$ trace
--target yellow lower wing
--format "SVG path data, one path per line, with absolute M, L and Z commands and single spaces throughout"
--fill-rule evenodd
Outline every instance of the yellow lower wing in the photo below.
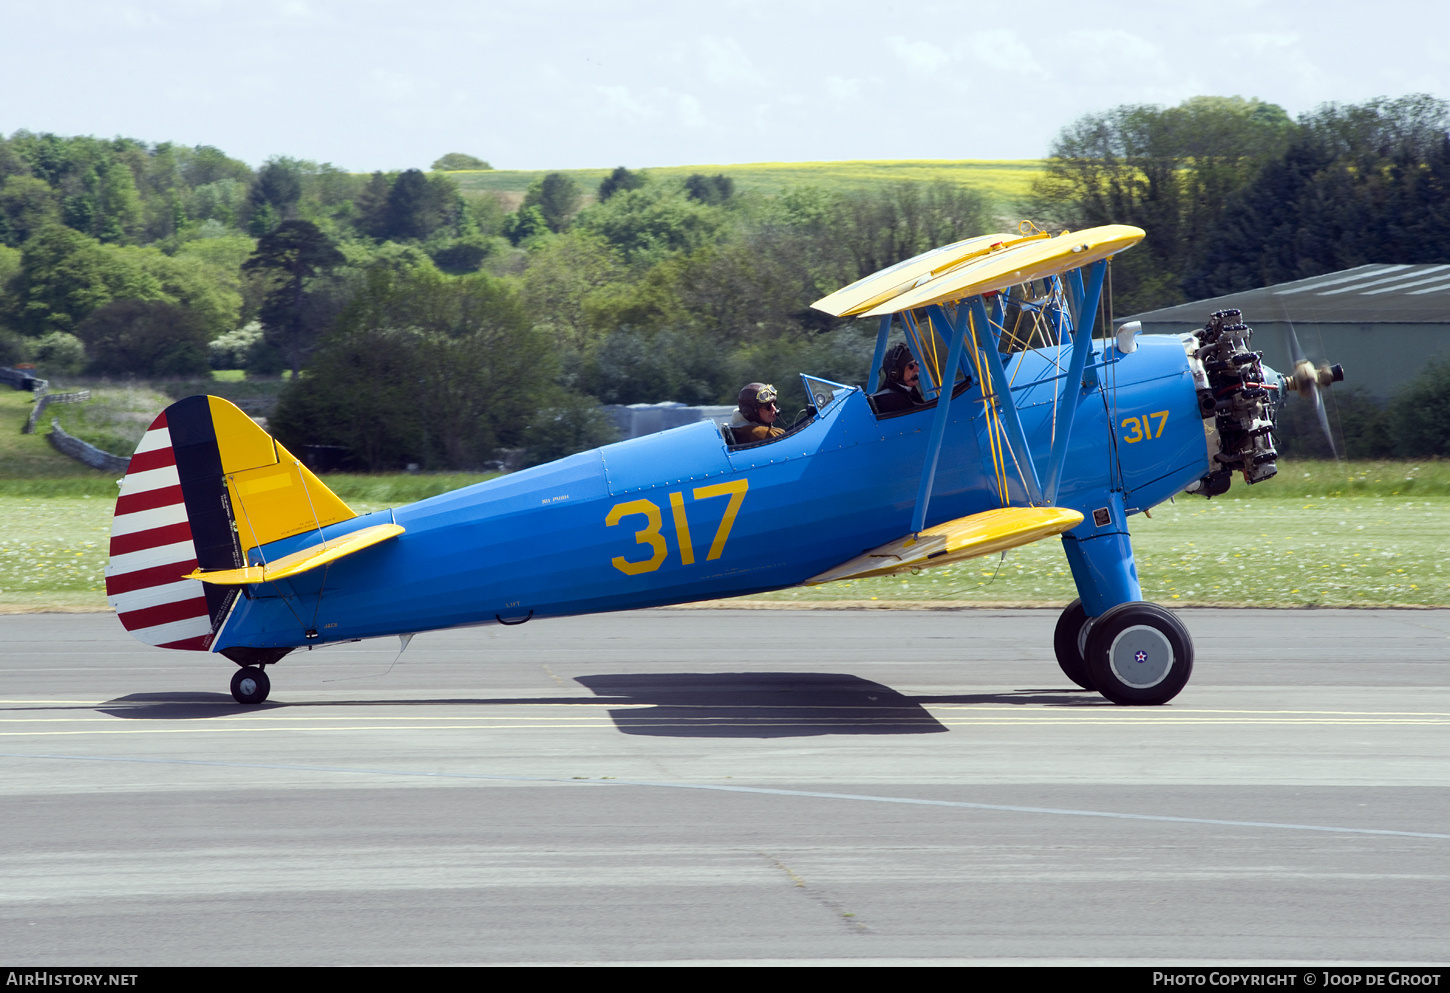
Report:
M 219 585 L 247 585 L 274 581 L 309 571 L 403 533 L 405 529 L 399 525 L 390 523 L 365 528 L 319 545 L 306 548 L 275 560 L 265 565 L 209 572 L 197 570 L 183 577 Z
M 806 581 L 805 585 L 817 585 L 837 580 L 887 575 L 929 566 L 940 565 L 1006 550 L 1067 531 L 1084 521 L 1082 513 L 1064 508 L 1029 508 L 1009 507 L 956 519 L 882 545 Z

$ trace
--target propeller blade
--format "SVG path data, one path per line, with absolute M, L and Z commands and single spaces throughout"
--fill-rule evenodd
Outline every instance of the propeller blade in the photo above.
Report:
M 1320 427 L 1336 461 L 1340 459 L 1339 453 L 1330 425 L 1321 389 L 1316 382 L 1308 386 L 1308 392 L 1312 397 Z
M 1292 323 L 1287 324 L 1289 337 L 1291 356 L 1291 367 L 1297 367 L 1301 361 L 1305 361 L 1305 356 L 1301 347 Z

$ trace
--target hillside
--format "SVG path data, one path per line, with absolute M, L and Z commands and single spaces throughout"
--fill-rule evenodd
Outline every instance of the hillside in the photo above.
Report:
M 723 174 L 733 179 L 738 190 L 777 194 L 789 186 L 813 185 L 836 190 L 868 188 L 887 184 L 942 180 L 984 193 L 1005 206 L 1015 206 L 1027 197 L 1034 179 L 1044 171 L 1041 160 L 884 160 L 866 161 L 701 165 L 645 168 L 655 178 L 683 178 L 696 173 Z M 530 183 L 546 174 L 546 170 L 490 170 L 447 172 L 464 191 L 493 192 L 520 199 Z M 592 193 L 612 168 L 560 170 Z
M 46 438 L 52 412 L 59 416 L 63 410 L 55 406 L 46 411 L 43 422 L 34 434 L 24 435 L 21 431 L 33 407 L 32 394 L 7 388 L 0 389 L 0 466 L 0 480 L 71 478 L 106 479 L 113 478 L 62 455 L 54 449 Z

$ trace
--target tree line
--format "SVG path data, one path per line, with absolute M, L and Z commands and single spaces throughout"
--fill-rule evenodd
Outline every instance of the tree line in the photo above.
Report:
M 1445 262 L 1450 253 L 1450 103 L 1422 94 L 1350 105 L 1327 104 L 1294 120 L 1278 105 L 1238 98 L 1198 97 L 1173 107 L 1130 105 L 1082 117 L 1059 132 L 1035 194 L 1037 211 L 1074 228 L 1116 222 L 1144 227 L 1146 241 L 1114 262 L 1114 311 L 1124 315 L 1371 263 Z
M 216 368 L 244 368 L 254 377 L 292 371 L 271 422 L 284 443 L 340 445 L 358 468 L 475 468 L 511 450 L 534 462 L 609 439 L 599 403 L 726 402 L 750 379 L 776 379 L 791 402 L 805 403 L 795 374 L 804 370 L 851 380 L 864 378 L 871 337 L 808 309 L 813 299 L 900 257 L 991 228 L 989 205 L 981 196 L 952 186 L 907 184 L 851 197 L 806 187 L 775 197 L 741 193 L 725 175 L 700 174 L 668 182 L 622 166 L 589 191 L 561 172 L 540 177 L 513 208 L 493 194 L 466 194 L 439 169 L 351 175 L 327 165 L 277 157 L 256 170 L 213 149 L 16 132 L 0 145 L 0 363 L 34 359 L 55 374 L 194 378 Z M 451 152 L 434 166 L 487 168 L 483 161 Z
M 33 359 L 56 375 L 196 377 L 214 368 L 245 368 L 252 377 L 291 372 L 271 424 L 285 443 L 338 445 L 357 468 L 475 468 L 508 452 L 534 462 L 609 439 L 598 404 L 644 402 L 727 403 L 745 381 L 775 381 L 788 405 L 805 403 L 795 374 L 805 371 L 853 383 L 866 378 L 875 328 L 827 318 L 808 304 L 840 286 L 933 246 L 1012 225 L 973 191 L 946 184 L 908 184 L 842 193 L 803 185 L 772 196 L 737 190 L 728 176 L 701 174 L 667 182 L 621 166 L 588 191 L 564 172 L 542 175 L 516 203 L 494 194 L 464 192 L 444 170 L 489 168 L 483 160 L 453 152 L 424 169 L 357 175 L 323 164 L 278 157 L 255 169 L 215 149 L 18 132 L 0 140 L 0 364 Z M 1128 106 L 1082 117 L 1061 131 L 1029 209 L 1039 219 L 1071 228 L 1119 221 L 1144 226 L 1149 238 L 1113 263 L 1113 308 L 1117 315 L 1370 262 L 1440 262 L 1449 252 L 1447 104 L 1422 96 L 1319 109 L 1296 120 L 1274 105 L 1236 98 L 1196 98 L 1173 108 Z

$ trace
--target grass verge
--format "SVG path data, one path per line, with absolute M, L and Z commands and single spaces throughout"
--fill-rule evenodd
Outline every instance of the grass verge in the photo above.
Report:
M 1429 607 L 1450 605 L 1450 572 L 1443 563 L 1450 544 L 1450 463 L 1300 463 L 1283 463 L 1277 479 L 1251 488 L 1238 484 L 1226 495 L 1209 501 L 1183 496 L 1131 521 L 1144 599 L 1175 605 Z M 114 477 L 14 478 L 0 475 L 0 612 L 58 609 L 105 609 L 103 578 L 115 488 Z M 1019 604 L 1062 605 L 1077 595 L 1059 541 L 1044 541 L 994 557 L 897 578 L 862 580 L 760 595 L 741 602 L 772 606 L 854 603 L 938 606 Z M 325 480 L 351 507 L 364 512 L 407 503 L 489 478 L 480 474 L 362 476 L 336 473 Z

